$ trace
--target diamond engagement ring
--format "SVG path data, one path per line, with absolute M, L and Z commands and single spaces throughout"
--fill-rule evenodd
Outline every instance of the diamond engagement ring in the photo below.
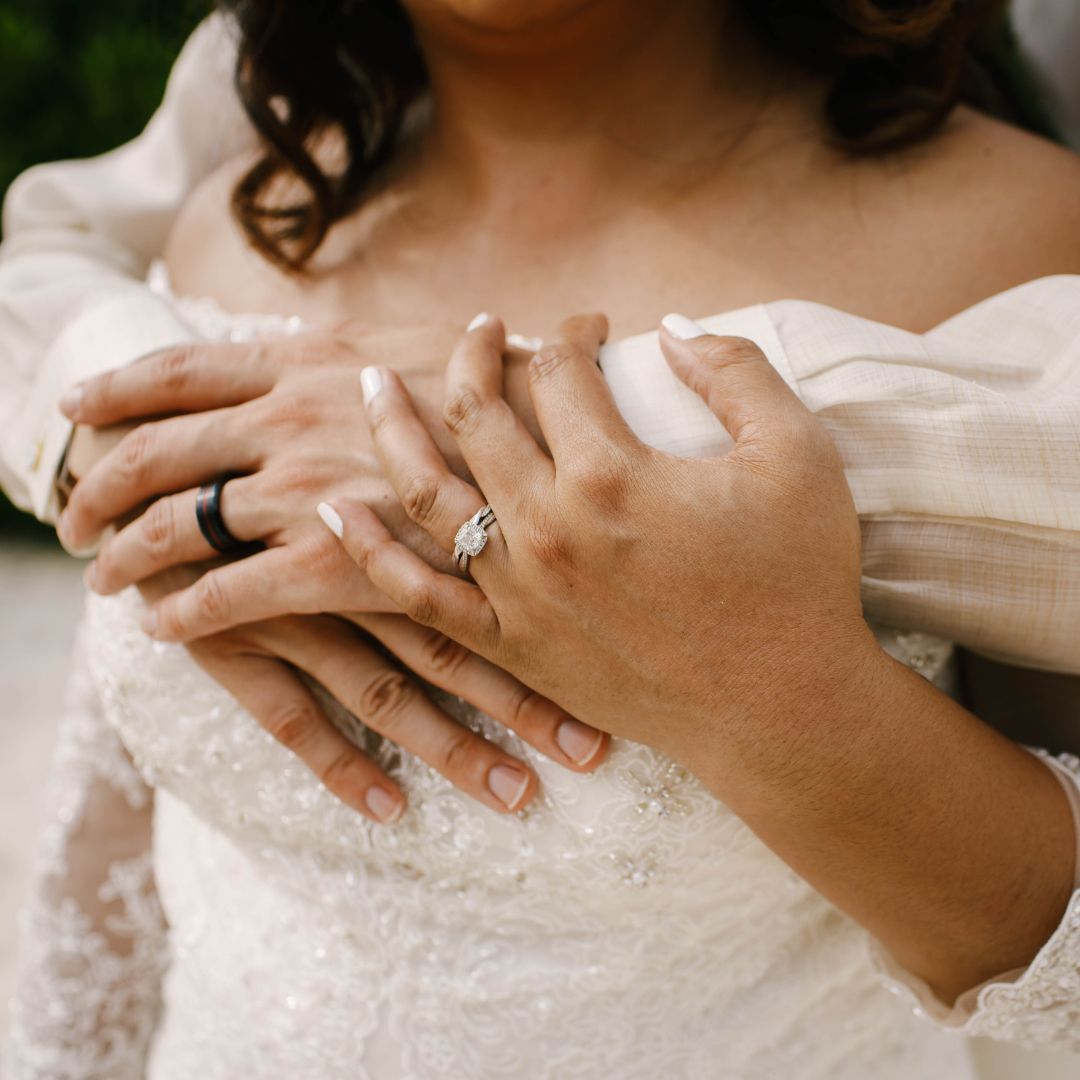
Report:
M 465 523 L 461 527 L 455 537 L 453 557 L 456 565 L 462 572 L 467 572 L 470 559 L 480 554 L 486 545 L 488 538 L 486 529 L 496 522 L 495 515 L 490 505 L 485 505 Z

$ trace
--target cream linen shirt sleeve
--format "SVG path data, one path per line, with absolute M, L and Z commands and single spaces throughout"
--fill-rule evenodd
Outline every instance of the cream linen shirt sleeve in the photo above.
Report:
M 149 263 L 162 252 L 171 224 L 192 189 L 224 161 L 256 143 L 256 136 L 244 114 L 232 85 L 236 50 L 231 28 L 222 16 L 211 16 L 194 32 L 173 69 L 162 105 L 137 140 L 95 159 L 43 165 L 30 170 L 13 183 L 4 206 L 4 242 L 0 249 L 0 484 L 16 504 L 51 522 L 57 515 L 56 475 L 70 436 L 70 425 L 56 409 L 63 392 L 75 382 L 193 337 L 187 326 L 144 283 Z

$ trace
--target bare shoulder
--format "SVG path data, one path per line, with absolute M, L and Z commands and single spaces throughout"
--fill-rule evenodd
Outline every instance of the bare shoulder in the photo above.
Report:
M 252 249 L 243 231 L 231 212 L 231 198 L 236 185 L 254 162 L 253 156 L 245 155 L 230 160 L 203 181 L 189 196 L 178 215 L 166 244 L 165 257 L 173 288 L 180 296 L 211 297 L 232 311 L 266 311 L 270 297 L 285 278 Z
M 901 226 L 888 230 L 895 244 L 910 253 L 908 259 L 923 263 L 923 273 L 940 291 L 945 315 L 1028 281 L 1056 274 L 1080 274 L 1080 156 L 1043 138 L 968 110 L 961 110 L 943 133 L 896 165 L 901 183 L 893 185 L 893 198 L 902 203 Z

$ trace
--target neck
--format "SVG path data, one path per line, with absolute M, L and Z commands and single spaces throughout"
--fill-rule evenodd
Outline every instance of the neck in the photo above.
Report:
M 692 184 L 696 174 L 713 174 L 724 153 L 777 104 L 775 74 L 718 0 L 593 0 L 564 15 L 513 27 L 479 26 L 418 1 L 412 15 L 431 78 L 433 110 L 421 157 L 421 170 L 474 207 L 481 202 L 491 216 L 514 222 L 526 205 L 537 230 L 546 227 L 536 210 L 545 206 L 559 222 L 617 205 L 621 194 L 640 198 L 642 189 Z

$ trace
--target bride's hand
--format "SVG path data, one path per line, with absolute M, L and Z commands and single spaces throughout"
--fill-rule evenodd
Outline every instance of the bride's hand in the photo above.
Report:
M 355 626 L 330 616 L 292 616 L 239 627 L 188 644 L 188 650 L 199 665 L 245 707 L 266 731 L 301 759 L 335 796 L 377 822 L 392 823 L 400 817 L 407 801 L 399 786 L 336 728 L 300 674 L 305 673 L 370 730 L 393 741 L 443 774 L 455 786 L 497 812 L 515 812 L 530 802 L 537 790 L 537 778 L 523 763 L 451 718 L 426 695 L 417 678 L 465 698 L 509 727 L 556 762 L 578 772 L 597 765 L 604 755 L 605 737 L 581 724 L 498 668 L 438 633 L 395 615 L 355 616 Z M 168 572 L 140 585 L 144 598 L 151 602 L 189 582 L 194 571 L 181 569 Z M 394 655 L 407 670 L 387 658 L 372 642 Z
M 503 328 L 495 319 L 464 335 L 448 367 L 446 416 L 477 487 L 452 472 L 418 420 L 404 386 L 389 370 L 367 375 L 367 386 L 380 385 L 368 404 L 375 447 L 394 487 L 435 541 L 449 551 L 458 527 L 487 502 L 497 517 L 488 545 L 469 564 L 476 586 L 434 568 L 397 542 L 363 500 L 342 499 L 330 520 L 359 565 L 413 619 L 436 628 L 506 669 L 599 728 L 665 749 L 729 793 L 724 771 L 768 762 L 790 759 L 810 707 L 822 708 L 880 653 L 860 613 L 860 530 L 838 453 L 824 429 L 749 341 L 708 337 L 686 319 L 669 322 L 686 340 L 664 331 L 660 343 L 674 371 L 705 399 L 736 441 L 729 457 L 687 461 L 653 450 L 636 439 L 619 414 L 596 363 L 605 320 L 584 316 L 570 321 L 531 363 L 532 401 L 551 456 L 525 430 L 502 398 Z

